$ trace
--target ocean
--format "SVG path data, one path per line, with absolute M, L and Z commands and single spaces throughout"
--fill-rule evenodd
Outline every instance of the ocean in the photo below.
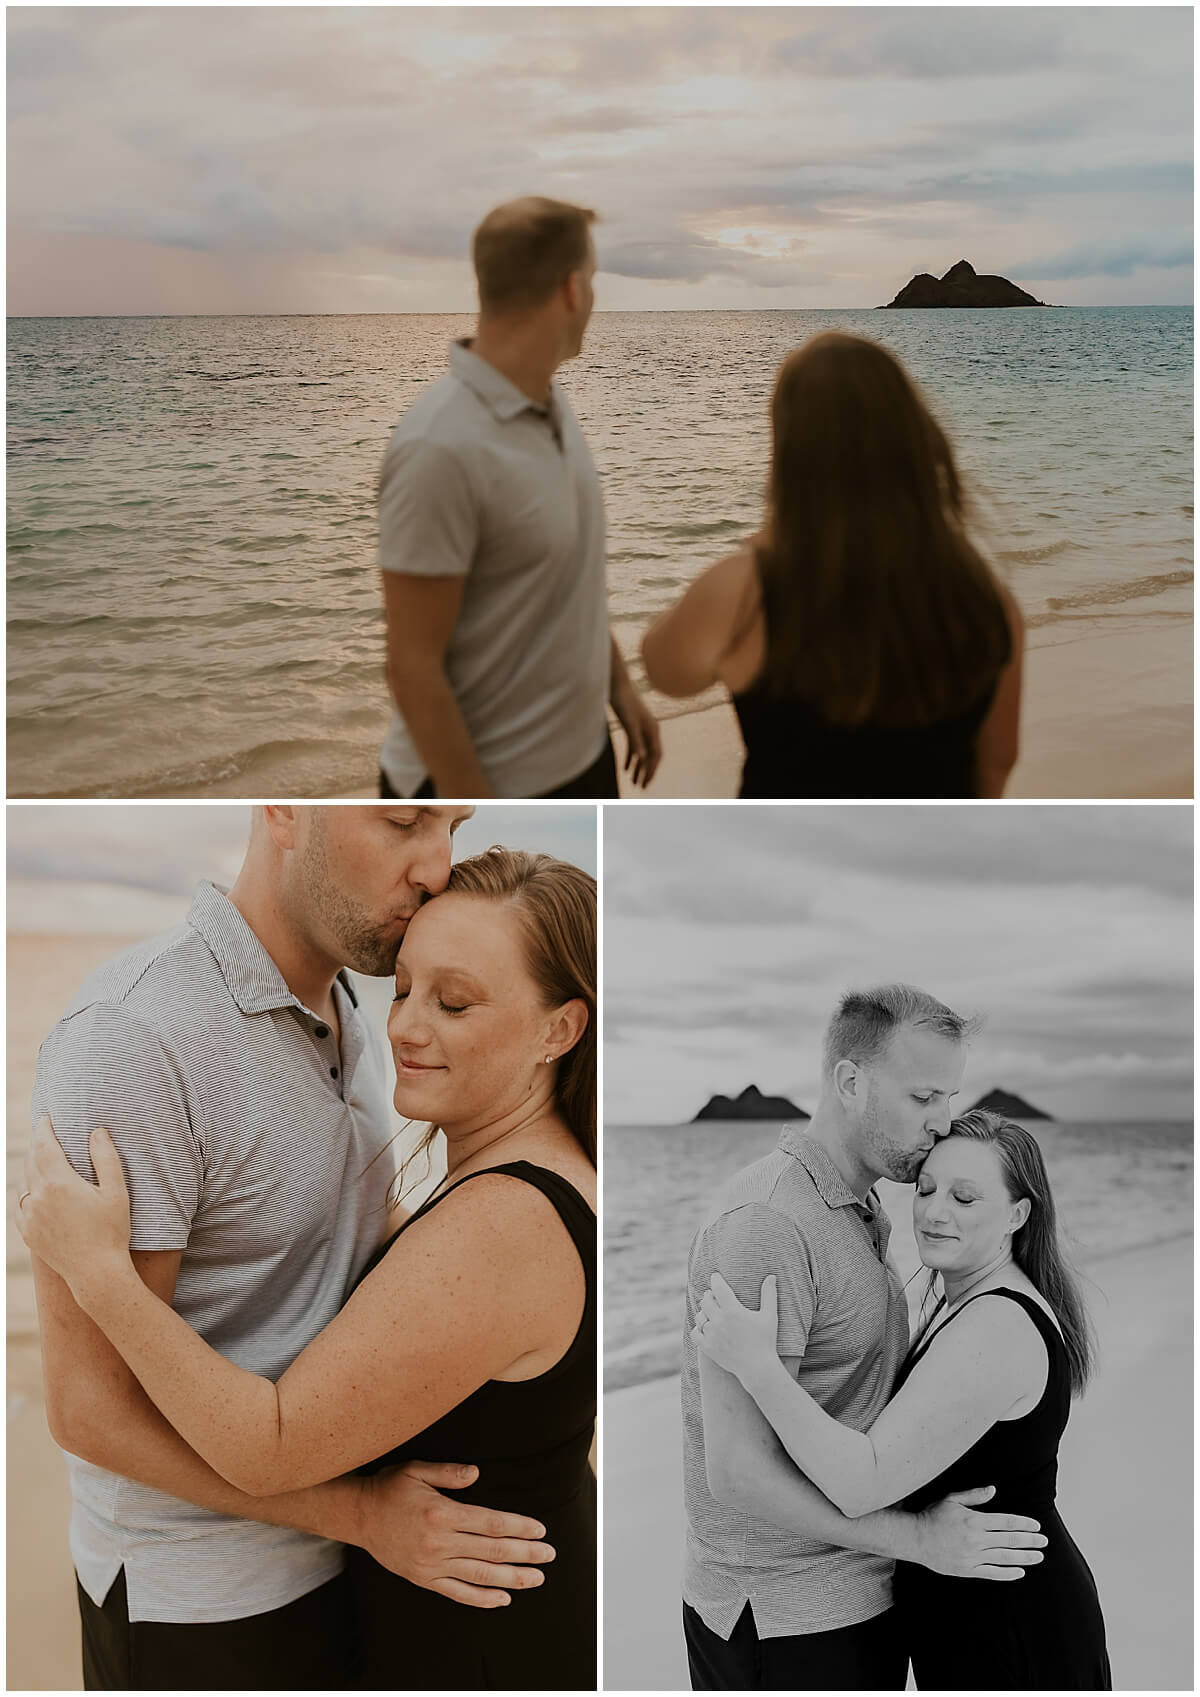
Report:
M 371 787 L 387 715 L 373 489 L 389 431 L 420 389 L 443 372 L 449 340 L 471 331 L 466 315 L 13 319 L 8 320 L 8 795 L 26 797 L 335 794 Z M 1038 642 L 1070 639 L 1082 623 L 1174 621 L 1190 617 L 1192 564 L 1192 310 L 1184 306 L 974 312 L 785 311 L 597 314 L 582 357 L 561 374 L 590 442 L 606 493 L 613 629 L 634 658 L 642 629 L 698 571 L 758 526 L 767 465 L 767 400 L 780 359 L 811 334 L 831 326 L 879 337 L 907 361 L 951 435 L 985 521 L 979 536 L 1011 579 Z M 657 704 L 664 716 L 700 710 L 718 696 Z
M 678 1372 L 682 1337 L 683 1293 L 690 1242 L 710 1196 L 733 1172 L 771 1152 L 781 1132 L 779 1124 L 707 1122 L 675 1126 L 609 1126 L 603 1134 L 604 1306 L 604 1389 L 610 1391 Z M 1189 1122 L 1040 1122 L 1036 1125 L 1069 1255 L 1082 1276 L 1088 1302 L 1103 1302 L 1108 1258 L 1141 1246 L 1192 1233 L 1193 1128 Z M 920 1265 L 911 1233 L 911 1188 L 883 1181 L 878 1188 L 892 1223 L 891 1254 L 906 1281 Z

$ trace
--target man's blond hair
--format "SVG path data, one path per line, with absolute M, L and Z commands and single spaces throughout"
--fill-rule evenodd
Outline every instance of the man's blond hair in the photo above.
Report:
M 472 250 L 482 310 L 500 312 L 536 307 L 547 301 L 572 272 L 582 270 L 588 259 L 590 225 L 597 219 L 594 211 L 545 197 L 531 196 L 508 202 L 490 211 L 474 232 Z

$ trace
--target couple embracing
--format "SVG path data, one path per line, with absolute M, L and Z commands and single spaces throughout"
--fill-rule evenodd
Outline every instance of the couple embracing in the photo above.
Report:
M 547 856 L 497 849 L 451 865 L 451 837 L 472 807 L 256 807 L 246 859 L 230 892 L 202 883 L 184 924 L 111 960 L 87 981 L 39 1054 L 33 1148 L 18 1217 L 35 1261 L 49 1423 L 67 1458 L 87 1689 L 588 1688 L 594 1686 L 595 1500 L 589 1457 L 595 1411 L 595 882 L 580 869 Z M 414 1211 L 399 1203 L 381 1039 L 358 1006 L 346 969 L 396 979 L 387 1032 L 395 1068 L 394 1106 L 444 1149 L 446 1176 Z
M 904 1689 L 910 1663 L 918 1689 L 1111 1689 L 1104 1625 L 1093 1577 L 1054 1506 L 1058 1450 L 1071 1402 L 1088 1381 L 1094 1355 L 1086 1313 L 1060 1247 L 1054 1206 L 1040 1149 L 1024 1127 L 977 1109 L 953 1118 L 971 1024 L 925 992 L 903 984 L 845 995 L 825 1034 L 821 1101 L 804 1132 L 786 1126 L 777 1150 L 731 1179 L 695 1238 L 690 1261 L 683 1381 L 685 1487 L 689 1522 L 684 1583 L 684 1626 L 694 1689 Z M 887 1256 L 890 1225 L 873 1187 L 880 1178 L 915 1184 L 912 1227 L 929 1282 L 911 1340 L 905 1294 Z

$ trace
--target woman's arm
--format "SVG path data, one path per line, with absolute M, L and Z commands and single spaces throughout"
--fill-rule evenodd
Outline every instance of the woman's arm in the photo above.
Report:
M 1011 638 L 1011 656 L 998 680 L 991 707 L 978 735 L 976 749 L 976 772 L 979 798 L 1001 799 L 1008 778 L 1017 761 L 1019 750 L 1020 715 L 1025 635 L 1023 618 L 1018 604 L 1006 586 L 999 585 L 1009 622 Z
M 793 1378 L 775 1353 L 776 1307 L 774 1279 L 764 1281 L 760 1311 L 744 1310 L 724 1280 L 714 1274 L 711 1293 L 704 1299 L 705 1320 L 692 1334 L 705 1353 L 740 1379 L 796 1464 L 846 1516 L 857 1517 L 899 1501 L 942 1472 L 1012 1408 L 1019 1399 L 1046 1382 L 1046 1352 L 1035 1327 L 1018 1306 L 1005 1299 L 974 1302 L 934 1339 L 906 1382 L 866 1434 L 831 1418 Z
M 651 686 L 672 698 L 695 695 L 721 681 L 721 664 L 738 634 L 746 607 L 748 584 L 752 582 L 753 563 L 746 549 L 717 562 L 693 581 L 681 598 L 650 627 L 642 642 L 642 657 Z
M 128 1252 L 128 1203 L 117 1153 L 106 1133 L 92 1136 L 92 1159 L 100 1184 L 92 1187 L 72 1171 L 49 1132 L 35 1143 L 37 1174 L 56 1190 L 53 1208 L 39 1213 L 39 1185 L 21 1213 L 25 1241 L 66 1279 L 78 1303 L 105 1334 L 167 1420 L 224 1479 L 253 1496 L 270 1496 L 336 1477 L 406 1441 L 478 1388 L 567 1333 L 583 1304 L 585 1280 L 577 1254 L 566 1233 L 547 1229 L 554 1210 L 540 1191 L 505 1175 L 477 1176 L 413 1226 L 276 1384 L 223 1358 L 140 1281 Z

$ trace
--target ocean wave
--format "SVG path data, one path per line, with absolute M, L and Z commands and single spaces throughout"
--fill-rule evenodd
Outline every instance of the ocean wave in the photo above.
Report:
M 1066 553 L 1080 550 L 1085 546 L 1069 538 L 1062 538 L 1054 542 L 1036 545 L 1026 548 L 996 550 L 996 558 L 1003 562 L 1013 564 L 1040 564 Z
M 375 775 L 375 756 L 356 746 L 327 740 L 276 739 L 199 759 L 147 768 L 97 785 L 72 785 L 67 793 L 76 798 L 184 797 L 211 794 L 251 797 L 270 794 L 334 795 L 371 786 Z M 52 799 L 64 793 L 61 788 L 19 791 L 30 799 Z M 305 773 L 307 779 L 297 787 L 296 778 Z M 320 779 L 312 777 L 319 769 Z
M 1055 613 L 1069 612 L 1100 606 L 1118 605 L 1129 601 L 1161 594 L 1193 582 L 1193 573 L 1189 570 L 1181 570 L 1110 584 L 1094 585 L 1069 595 L 1046 598 L 1046 607 Z

